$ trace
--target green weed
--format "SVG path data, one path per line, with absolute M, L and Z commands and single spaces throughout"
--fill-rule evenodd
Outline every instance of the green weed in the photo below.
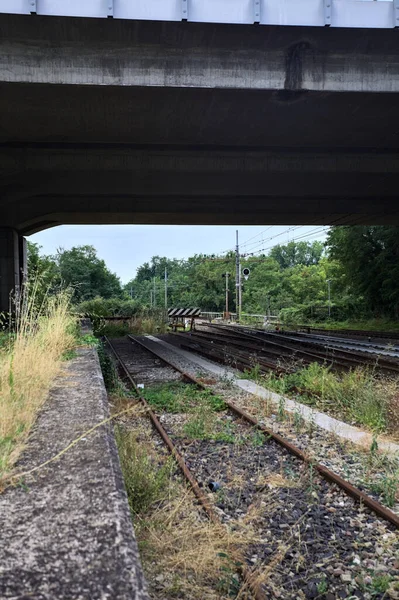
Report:
M 383 473 L 378 480 L 373 481 L 370 485 L 371 490 L 381 495 L 388 507 L 392 507 L 396 504 L 396 496 L 398 491 L 399 481 L 399 472 L 390 475 Z
M 111 394 L 115 394 L 121 396 L 126 396 L 127 392 L 119 376 L 116 368 L 114 363 L 105 348 L 103 344 L 99 344 L 97 349 L 100 365 L 102 372 L 106 389 Z
M 224 402 L 219 396 L 213 395 L 210 391 L 197 389 L 194 385 L 186 384 L 179 382 L 173 382 L 150 387 L 143 390 L 142 394 L 152 407 L 162 412 L 177 413 L 187 412 L 193 409 L 200 404 L 206 404 L 210 410 L 215 411 L 224 410 L 226 406 Z
M 167 497 L 169 488 L 168 484 L 173 466 L 173 459 L 169 459 L 165 464 L 161 466 L 157 464 L 152 460 L 146 447 L 140 444 L 134 432 L 125 430 L 119 426 L 115 428 L 115 435 L 130 508 L 133 514 L 144 514 L 156 503 L 160 502 Z
M 260 381 L 266 388 L 271 389 L 280 394 L 292 394 L 297 396 L 297 389 L 301 390 L 300 401 L 324 411 L 331 412 L 348 421 L 364 425 L 375 432 L 380 432 L 388 429 L 393 403 L 398 396 L 398 382 L 392 379 L 379 377 L 371 370 L 367 368 L 360 368 L 344 373 L 336 373 L 331 371 L 330 367 L 324 366 L 317 363 L 313 363 L 290 374 L 280 375 L 269 373 L 262 376 Z
M 390 586 L 390 584 L 392 580 L 391 576 L 386 574 L 380 574 L 382 575 L 377 575 L 373 578 L 372 587 L 373 591 L 376 593 L 383 593 L 387 592 Z
M 246 369 L 243 374 L 243 378 L 246 378 L 254 381 L 258 383 L 264 377 L 261 371 L 260 365 L 256 363 L 250 369 Z
M 307 491 L 309 495 L 312 499 L 316 499 L 318 498 L 316 481 L 316 476 L 314 467 L 312 463 L 309 463 L 308 474 L 308 484 Z
M 77 352 L 73 349 L 68 349 L 70 350 L 66 350 L 62 355 L 61 360 L 66 361 L 72 360 L 78 356 Z
M 323 578 L 317 585 L 317 592 L 320 594 L 325 594 L 328 590 L 328 583 L 325 577 L 323 577 Z
M 280 422 L 282 422 L 284 421 L 286 416 L 285 409 L 285 401 L 283 397 L 280 397 L 279 399 L 278 408 L 277 417 Z
M 240 578 L 238 574 L 238 571 L 242 563 L 235 561 L 225 553 L 221 552 L 217 554 L 223 561 L 220 569 L 221 575 L 217 587 L 217 591 L 221 592 L 230 597 L 235 598 L 239 592 L 241 587 Z
M 191 439 L 211 439 L 215 432 L 216 414 L 204 403 L 200 403 L 195 409 L 191 417 L 184 427 L 184 432 L 187 437 Z
M 252 434 L 251 438 L 251 442 L 253 446 L 258 447 L 262 446 L 265 444 L 266 438 L 265 434 L 260 431 L 261 430 L 255 429 Z
M 300 433 L 304 427 L 305 421 L 303 417 L 300 412 L 297 409 L 294 413 L 293 418 L 293 423 L 296 433 Z
M 91 334 L 87 334 L 83 335 L 79 335 L 77 342 L 77 345 L 83 346 L 98 347 L 99 343 L 99 339 L 95 336 Z

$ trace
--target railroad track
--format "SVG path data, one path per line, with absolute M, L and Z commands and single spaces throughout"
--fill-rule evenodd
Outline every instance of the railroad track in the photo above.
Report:
M 254 543 L 243 570 L 243 577 L 251 586 L 255 598 L 320 598 L 319 590 L 332 589 L 330 598 L 340 597 L 351 590 L 350 573 L 334 566 L 339 555 L 341 565 L 353 559 L 357 563 L 362 560 L 362 545 L 369 546 L 376 543 L 376 533 L 392 537 L 394 528 L 399 528 L 399 516 L 383 506 L 322 465 L 313 462 L 298 448 L 251 417 L 230 401 L 225 401 L 226 409 L 214 415 L 217 435 L 212 438 L 203 437 L 187 439 L 184 427 L 171 415 L 151 410 L 143 396 L 140 401 L 145 405 L 152 422 L 173 455 L 209 517 L 227 523 L 238 516 L 245 519 L 251 511 L 258 510 L 257 529 L 261 542 Z M 176 372 L 182 380 L 202 391 L 209 390 L 208 386 L 165 359 L 141 340 L 130 337 L 114 341 L 107 340 L 124 375 L 138 393 L 134 377 L 149 388 L 161 382 L 176 381 Z M 204 491 L 211 481 L 220 484 L 219 493 L 206 495 Z M 276 558 L 281 555 L 281 559 L 274 572 L 264 579 L 261 574 L 268 573 Z M 275 596 L 276 585 L 283 589 L 285 595 Z M 306 592 L 303 596 L 297 596 L 301 590 Z M 377 594 L 373 598 L 385 597 Z
M 313 334 L 286 330 L 278 332 L 255 328 L 250 328 L 242 326 L 228 326 L 236 331 L 242 331 L 252 333 L 260 338 L 282 340 L 298 342 L 304 344 L 308 343 L 317 346 L 322 346 L 326 348 L 340 348 L 344 350 L 349 350 L 353 352 L 377 354 L 379 356 L 386 356 L 390 358 L 399 359 L 399 345 L 387 342 L 374 342 L 349 338 L 342 338 L 329 335 Z
M 324 335 L 346 338 L 347 337 L 352 338 L 358 338 L 362 339 L 365 338 L 377 340 L 386 340 L 399 342 L 399 332 L 356 330 L 351 329 L 333 330 L 312 327 L 304 325 L 297 326 L 297 331 L 304 331 L 308 333 L 314 333 Z
M 219 362 L 233 364 L 242 370 L 250 368 L 257 363 L 264 372 L 271 369 L 283 372 L 291 372 L 297 368 L 297 364 L 305 366 L 315 362 L 329 366 L 336 370 L 348 370 L 358 367 L 368 366 L 382 374 L 393 376 L 399 374 L 399 361 L 396 357 L 380 356 L 376 357 L 366 352 L 349 350 L 326 345 L 322 346 L 309 340 L 295 340 L 284 334 L 267 333 L 241 327 L 217 325 L 211 325 L 189 333 L 179 333 L 180 345 L 200 353 Z

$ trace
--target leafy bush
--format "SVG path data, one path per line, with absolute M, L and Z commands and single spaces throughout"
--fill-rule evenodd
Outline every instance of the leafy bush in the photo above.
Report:
M 164 332 L 166 330 L 165 315 L 163 309 L 151 308 L 143 308 L 138 301 L 129 299 L 121 299 L 117 298 L 105 299 L 99 297 L 80 303 L 76 309 L 80 314 L 91 319 L 95 335 L 106 335 L 110 337 L 116 337 L 123 336 L 129 333 L 136 334 L 148 334 Z M 110 317 L 120 317 L 120 321 L 115 320 L 107 321 Z
M 140 303 L 135 300 L 116 298 L 105 299 L 97 296 L 96 298 L 82 302 L 76 307 L 77 311 L 90 318 L 96 318 L 116 316 L 125 317 L 133 317 L 141 314 L 142 309 Z

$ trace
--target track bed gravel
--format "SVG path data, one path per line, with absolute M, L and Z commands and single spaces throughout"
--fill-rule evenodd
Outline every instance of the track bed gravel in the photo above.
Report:
M 362 448 L 333 434 L 329 433 L 313 424 L 302 421 L 296 423 L 292 414 L 286 413 L 283 420 L 279 414 L 279 407 L 272 402 L 268 403 L 263 399 L 248 393 L 237 387 L 229 381 L 229 377 L 239 377 L 240 373 L 226 367 L 224 370 L 225 376 L 219 378 L 212 373 L 190 361 L 178 354 L 179 349 L 176 336 L 165 334 L 158 337 L 169 343 L 176 345 L 176 351 L 171 350 L 145 337 L 139 338 L 150 348 L 154 349 L 166 359 L 180 367 L 188 373 L 201 379 L 223 398 L 231 401 L 257 419 L 268 428 L 281 435 L 293 443 L 311 457 L 343 477 L 381 503 L 387 505 L 383 487 L 385 467 L 391 472 L 399 469 L 399 456 L 388 456 L 380 455 L 374 458 L 370 457 L 370 448 Z M 399 501 L 389 507 L 399 515 Z M 207 359 L 210 364 L 220 367 L 220 365 Z
M 262 445 L 251 427 L 227 413 L 218 414 L 219 428 L 234 431 L 234 442 L 227 443 L 210 440 L 189 440 L 185 438 L 183 428 L 186 416 L 180 420 L 163 415 L 163 424 L 194 475 L 205 490 L 214 481 L 221 487 L 214 493 L 209 493 L 209 499 L 214 503 L 223 522 L 238 518 L 248 522 L 254 528 L 260 541 L 252 545 L 247 557 L 248 563 L 267 581 L 262 585 L 266 597 L 293 599 L 300 598 L 384 598 L 384 593 L 371 595 L 367 590 L 369 581 L 371 586 L 377 574 L 390 575 L 392 585 L 399 582 L 396 554 L 399 550 L 397 535 L 393 528 L 368 511 L 358 506 L 340 490 L 328 484 L 311 469 L 271 440 L 266 440 Z M 327 594 L 319 593 L 325 589 Z
M 227 411 L 214 414 L 214 430 L 227 436 L 226 440 L 188 438 L 185 427 L 193 415 L 163 413 L 158 416 L 199 483 L 207 493 L 222 521 L 228 525 L 240 521 L 255 529 L 256 539 L 246 552 L 246 561 L 253 571 L 260 574 L 265 597 L 290 599 L 323 598 L 330 600 L 337 598 L 399 598 L 398 536 L 394 528 L 363 507 L 357 505 L 340 490 L 321 479 L 313 469 L 292 456 L 272 440 L 262 439 L 252 427 Z M 145 340 L 167 358 L 185 370 L 199 376 L 198 369 L 185 360 L 155 343 Z M 216 387 L 219 393 L 237 402 L 237 395 L 242 396 L 241 405 L 247 405 L 249 395 L 232 393 L 231 386 L 221 381 Z M 135 364 L 134 355 L 139 345 L 120 343 L 119 351 L 130 354 L 129 364 Z M 144 349 L 139 350 L 141 365 L 146 364 L 143 355 Z M 315 433 L 311 436 L 313 445 L 320 444 Z M 200 376 L 209 380 L 209 374 L 202 370 Z M 218 489 L 209 491 L 213 481 Z M 271 416 L 271 423 L 275 429 L 276 419 Z M 167 380 L 167 375 L 153 381 Z M 309 436 L 303 435 L 303 445 Z

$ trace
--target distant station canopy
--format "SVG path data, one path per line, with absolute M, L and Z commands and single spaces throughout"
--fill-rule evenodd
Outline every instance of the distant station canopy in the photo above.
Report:
M 169 325 L 176 331 L 179 328 L 186 329 L 187 320 L 191 321 L 190 322 L 190 329 L 192 331 L 195 320 L 201 316 L 201 308 L 172 308 L 168 310 Z

